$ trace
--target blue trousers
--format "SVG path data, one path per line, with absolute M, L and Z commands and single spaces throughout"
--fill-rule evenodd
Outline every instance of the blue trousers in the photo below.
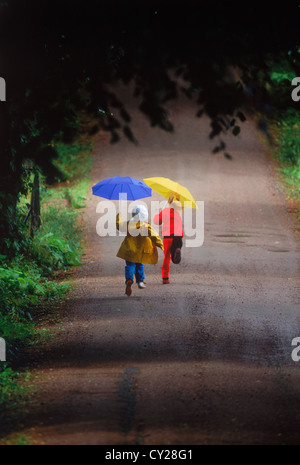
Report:
M 133 282 L 134 280 L 134 275 L 135 275 L 137 283 L 145 280 L 144 267 L 145 266 L 141 263 L 136 263 L 130 262 L 126 260 L 125 273 L 126 282 L 130 278 Z

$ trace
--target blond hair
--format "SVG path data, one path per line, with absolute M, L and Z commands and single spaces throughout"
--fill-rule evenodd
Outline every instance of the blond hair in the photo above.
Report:
M 174 201 L 178 201 L 180 200 L 180 196 L 178 194 L 174 193 L 170 193 L 169 195 L 168 202 L 170 204 L 174 202 Z

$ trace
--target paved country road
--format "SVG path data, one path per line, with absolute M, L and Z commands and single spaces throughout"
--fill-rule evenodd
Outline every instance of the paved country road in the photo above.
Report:
M 134 145 L 125 139 L 112 146 L 102 133 L 96 139 L 92 185 L 105 177 L 129 175 L 141 179 L 152 176 L 167 176 L 189 187 L 196 200 L 204 201 L 205 209 L 204 242 L 202 248 L 183 247 L 181 265 L 171 265 L 170 285 L 162 285 L 160 275 L 163 254 L 159 250 L 159 264 L 146 266 L 146 289 L 140 291 L 135 284 L 130 299 L 124 293 L 124 262 L 116 256 L 122 237 L 99 237 L 96 232 L 98 198 L 90 194 L 84 217 L 84 232 L 86 247 L 83 263 L 75 277 L 78 287 L 74 292 L 76 297 L 64 310 L 64 317 L 54 330 L 53 336 L 32 366 L 40 391 L 26 406 L 21 429 L 41 444 L 176 445 L 209 444 L 300 444 L 300 364 L 292 360 L 292 339 L 300 335 L 299 290 L 299 241 L 296 236 L 293 216 L 288 213 L 284 198 L 275 181 L 272 165 L 251 122 L 244 123 L 240 137 L 226 138 L 232 159 L 210 153 L 216 142 L 209 140 L 208 120 L 195 118 L 195 106 L 191 101 L 183 99 L 169 105 L 170 118 L 176 128 L 173 135 L 151 128 L 142 115 L 131 109 L 132 127 L 139 144 Z M 155 193 L 154 200 L 162 199 Z

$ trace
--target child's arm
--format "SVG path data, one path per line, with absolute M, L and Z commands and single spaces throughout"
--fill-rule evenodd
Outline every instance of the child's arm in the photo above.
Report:
M 162 223 L 162 209 L 160 212 L 153 217 L 153 223 L 159 225 L 163 224 Z
M 153 243 L 163 251 L 164 249 L 163 240 L 162 242 L 161 238 L 155 229 L 149 224 L 148 225 L 148 234 Z
M 118 212 L 116 219 L 116 226 L 119 231 L 123 232 L 127 232 L 127 222 L 124 222 L 122 219 L 122 215 L 119 213 Z

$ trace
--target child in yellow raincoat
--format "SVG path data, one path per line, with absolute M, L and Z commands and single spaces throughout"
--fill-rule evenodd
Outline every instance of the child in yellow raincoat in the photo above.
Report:
M 125 231 L 127 234 L 123 241 L 116 256 L 126 261 L 125 271 L 126 287 L 125 292 L 129 297 L 132 293 L 132 286 L 135 274 L 139 289 L 145 288 L 145 279 L 144 264 L 156 264 L 158 261 L 158 252 L 157 247 L 164 249 L 163 243 L 158 233 L 148 222 L 148 213 L 147 208 L 143 205 L 136 205 L 132 212 L 132 218 L 127 222 L 122 221 L 122 216 L 118 213 L 116 221 L 117 229 L 121 231 Z

